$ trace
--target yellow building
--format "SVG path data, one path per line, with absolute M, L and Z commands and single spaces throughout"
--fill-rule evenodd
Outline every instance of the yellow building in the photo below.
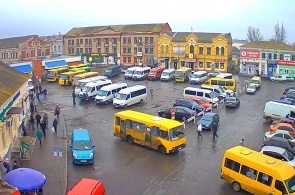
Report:
M 217 71 L 226 72 L 230 71 L 232 67 L 232 41 L 231 34 L 211 33 L 189 32 L 169 32 L 161 34 L 158 40 L 158 59 L 162 65 L 163 65 L 167 68 L 171 67 L 177 69 L 181 67 L 189 67 L 195 70 L 204 70 L 209 72 L 213 71 Z

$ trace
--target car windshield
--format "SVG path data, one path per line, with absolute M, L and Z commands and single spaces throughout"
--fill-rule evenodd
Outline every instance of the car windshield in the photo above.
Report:
M 192 76 L 190 77 L 195 78 L 201 78 L 201 76 L 197 74 L 192 74 Z
M 33 86 L 33 81 L 28 81 L 28 86 Z
M 152 71 L 148 74 L 153 75 L 154 75 L 158 72 Z
M 164 72 L 163 71 L 162 76 L 169 76 L 169 72 Z
M 212 121 L 213 120 L 213 116 L 205 115 L 201 118 L 201 120 Z
M 250 85 L 249 84 L 248 89 L 255 89 L 256 87 L 252 85 Z
M 234 98 L 229 98 L 225 101 L 230 102 L 236 102 L 236 99 Z
M 76 150 L 90 150 L 92 147 L 92 145 L 90 141 L 74 141 L 72 147 L 73 145 L 73 149 Z
M 219 87 L 218 89 L 222 92 L 224 92 L 222 93 L 226 92 L 224 88 L 220 86 Z
M 285 183 L 287 187 L 289 193 L 291 193 L 295 192 L 295 176 L 292 177 L 287 180 L 285 180 Z
M 83 89 L 84 92 L 91 92 L 92 88 L 93 87 L 85 86 Z
M 211 98 L 215 98 L 216 97 L 214 93 L 212 92 L 209 93 L 209 94 Z
M 126 100 L 127 96 L 127 94 L 124 94 L 118 93 L 115 98 L 119 100 Z
M 55 76 L 55 72 L 51 72 L 49 71 L 47 75 L 48 76 L 54 77 Z
M 174 141 L 180 139 L 184 137 L 184 132 L 182 124 L 181 126 L 176 127 L 171 129 L 169 132 L 169 136 L 171 141 Z
M 287 161 L 292 161 L 294 159 L 294 155 L 290 153 L 290 152 L 286 150 L 283 154 L 283 156 L 284 156 L 289 160 Z
M 257 80 L 251 80 L 251 83 L 255 84 L 259 84 L 259 81 Z
M 129 74 L 133 74 L 134 70 L 127 70 L 126 73 Z
M 98 92 L 98 96 L 106 96 L 106 95 L 108 92 L 109 91 L 99 90 Z
M 108 69 L 104 72 L 109 73 L 111 72 L 111 69 Z

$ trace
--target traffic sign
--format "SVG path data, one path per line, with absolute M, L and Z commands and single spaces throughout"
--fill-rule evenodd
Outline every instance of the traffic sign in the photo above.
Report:
M 174 117 L 175 117 L 175 110 L 171 110 L 171 116 Z

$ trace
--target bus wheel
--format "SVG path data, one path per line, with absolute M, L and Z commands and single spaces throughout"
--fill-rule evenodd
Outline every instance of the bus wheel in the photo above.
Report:
M 141 105 L 143 103 L 143 99 L 141 99 L 140 101 Z
M 108 101 L 107 99 L 105 103 L 107 106 L 109 102 Z
M 127 141 L 129 144 L 133 144 L 134 142 L 133 137 L 129 135 L 128 137 L 127 135 Z
M 237 182 L 233 182 L 232 185 L 234 191 L 239 192 L 241 188 L 240 184 Z
M 161 154 L 166 154 L 166 148 L 165 147 L 161 145 L 161 147 L 160 145 L 158 149 Z

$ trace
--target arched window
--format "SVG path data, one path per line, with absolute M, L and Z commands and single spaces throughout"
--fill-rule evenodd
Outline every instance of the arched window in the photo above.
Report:
M 190 47 L 190 53 L 194 53 L 194 46 L 192 44 Z
M 169 52 L 168 45 L 166 45 L 166 53 L 168 53 Z
M 219 47 L 216 47 L 216 55 L 219 55 Z
M 221 56 L 224 56 L 224 47 L 221 47 Z
M 161 53 L 164 53 L 164 45 L 161 45 Z

